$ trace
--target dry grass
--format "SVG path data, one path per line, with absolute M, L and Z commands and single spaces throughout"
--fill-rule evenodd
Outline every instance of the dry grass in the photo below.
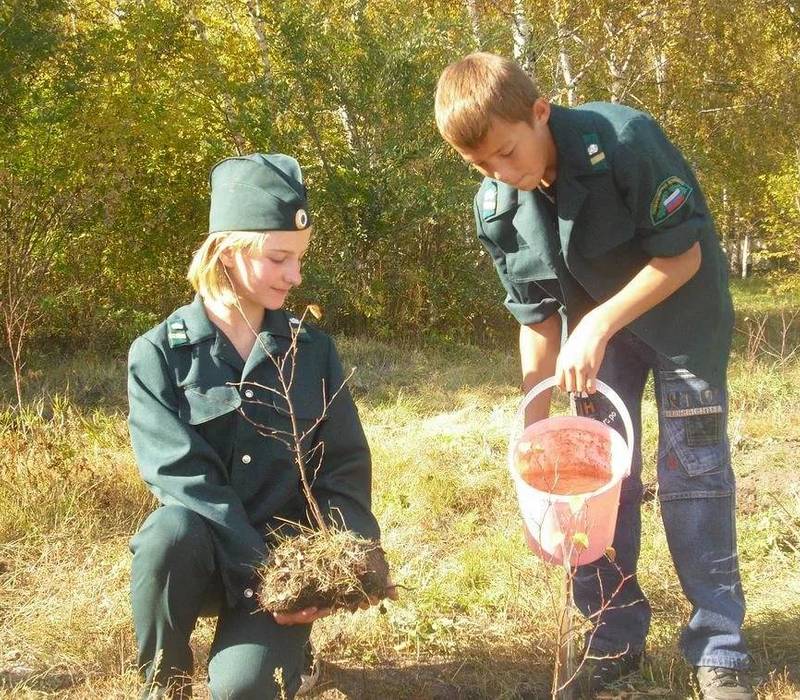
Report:
M 518 399 L 516 366 L 513 354 L 487 353 L 474 348 L 392 348 L 372 341 L 341 341 L 346 361 L 359 367 L 353 386 L 374 454 L 375 506 L 395 580 L 409 588 L 384 616 L 375 609 L 323 620 L 315 626 L 315 640 L 326 662 L 318 698 L 545 698 L 556 639 L 554 607 L 558 598 L 560 573 L 542 565 L 527 552 L 505 462 L 507 430 Z M 124 423 L 123 361 L 79 357 L 70 361 L 48 362 L 28 378 L 30 395 L 39 397 L 25 416 L 0 415 L 0 648 L 1 698 L 135 698 L 134 645 L 127 589 L 130 560 L 126 543 L 153 503 L 135 472 Z M 739 556 L 749 605 L 745 629 L 762 683 L 759 693 L 762 698 L 800 698 L 800 501 L 794 493 L 798 474 L 796 448 L 800 438 L 800 367 L 795 361 L 778 369 L 765 358 L 746 358 L 739 352 L 731 376 L 733 407 L 731 423 L 735 468 L 740 478 Z M 655 609 L 647 664 L 631 686 L 641 696 L 692 698 L 690 673 L 677 652 L 678 631 L 689 613 L 669 557 L 656 500 L 644 503 L 641 579 Z M 645 455 L 654 455 L 655 410 L 651 400 L 645 408 Z M 194 637 L 201 669 L 211 634 L 210 621 L 202 621 Z M 654 479 L 652 459 L 647 459 L 645 481 Z

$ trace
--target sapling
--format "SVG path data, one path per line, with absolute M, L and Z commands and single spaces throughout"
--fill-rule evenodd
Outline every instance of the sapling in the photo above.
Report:
M 591 652 L 593 639 L 604 613 L 641 602 L 619 604 L 615 602 L 625 583 L 631 579 L 631 575 L 626 575 L 616 562 L 616 552 L 612 546 L 607 547 L 603 555 L 620 576 L 613 590 L 605 591 L 598 570 L 597 580 L 600 591 L 600 607 L 586 617 L 581 616 L 576 608 L 573 595 L 574 581 L 577 569 L 574 563 L 579 561 L 582 553 L 589 549 L 591 532 L 583 506 L 590 493 L 608 480 L 609 475 L 593 474 L 589 466 L 573 460 L 562 466 L 559 453 L 552 458 L 538 441 L 523 440 L 516 443 L 514 467 L 526 483 L 545 493 L 568 495 L 571 514 L 565 521 L 558 518 L 565 537 L 561 547 L 563 575 L 560 596 L 551 595 L 552 607 L 556 628 L 556 651 L 553 668 L 550 696 L 554 700 L 570 700 L 581 695 L 583 689 L 578 687 L 578 678 L 587 663 L 620 657 L 629 651 L 599 656 Z M 537 541 L 544 542 L 543 523 L 551 516 L 552 501 L 541 516 Z M 609 446 L 601 446 L 599 454 L 601 461 L 608 462 L 610 458 Z M 577 650 L 583 641 L 583 653 Z M 582 512 L 585 517 L 577 519 Z
M 252 382 L 242 382 L 240 386 L 251 386 L 279 397 L 290 420 L 289 430 L 256 422 L 247 415 L 243 406 L 239 410 L 260 434 L 283 444 L 291 454 L 293 465 L 297 470 L 310 524 L 286 523 L 290 532 L 280 529 L 272 533 L 272 543 L 268 559 L 257 571 L 260 581 L 257 597 L 261 607 L 269 612 L 286 614 L 309 608 L 352 609 L 388 597 L 390 593 L 389 567 L 379 542 L 363 538 L 348 530 L 340 512 L 329 513 L 327 518 L 313 492 L 313 484 L 319 470 L 324 468 L 324 441 L 307 448 L 307 442 L 325 418 L 332 403 L 344 389 L 354 370 L 329 395 L 330 387 L 322 386 L 322 412 L 304 430 L 298 421 L 292 395 L 297 363 L 298 340 L 308 313 L 320 318 L 319 306 L 308 306 L 299 321 L 291 325 L 291 343 L 285 354 L 278 356 L 270 352 L 259 335 L 255 334 L 265 354 L 276 367 L 279 387 L 275 388 Z

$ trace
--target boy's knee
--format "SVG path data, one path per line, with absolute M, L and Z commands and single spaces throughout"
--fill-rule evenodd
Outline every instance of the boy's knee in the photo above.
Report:
M 152 512 L 131 542 L 131 550 L 134 555 L 133 568 L 138 569 L 145 568 L 154 573 L 160 570 L 189 562 L 213 562 L 213 545 L 208 527 L 203 518 L 192 511 L 181 506 L 163 506 Z

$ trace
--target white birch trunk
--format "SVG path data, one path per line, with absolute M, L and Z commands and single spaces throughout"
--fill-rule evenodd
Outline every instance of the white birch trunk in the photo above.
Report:
M 749 258 L 750 257 L 751 241 L 749 233 L 744 236 L 741 242 L 741 251 L 740 255 L 741 259 L 741 278 L 746 279 L 748 274 Z
M 218 106 L 224 116 L 229 136 L 233 142 L 238 155 L 245 153 L 250 149 L 246 139 L 238 128 L 239 120 L 235 103 L 230 94 L 221 91 L 219 96 L 222 104 Z M 197 36 L 203 43 L 208 43 L 208 36 L 206 24 L 189 9 L 187 17 Z M 213 70 L 221 84 L 224 78 L 220 64 L 214 64 Z
M 662 50 L 654 50 L 654 67 L 659 103 L 662 106 L 664 102 L 665 87 L 667 76 L 667 58 L 665 52 Z
M 471 27 L 473 43 L 474 47 L 478 50 L 481 50 L 483 46 L 483 38 L 480 23 L 480 19 L 476 3 L 476 0 L 464 0 Z
M 269 45 L 264 26 L 264 21 L 260 13 L 259 0 L 247 0 L 247 8 L 253 29 L 255 33 L 263 69 L 264 77 L 268 82 L 271 81 L 271 64 L 269 54 Z
M 571 60 L 566 45 L 566 41 L 568 34 L 566 28 L 560 24 L 557 28 L 558 46 L 558 60 L 566 91 L 567 101 L 568 106 L 573 107 L 576 103 L 576 82 L 572 73 Z
M 512 28 L 513 54 L 514 58 L 529 75 L 533 76 L 533 63 L 530 50 L 531 38 L 531 27 L 525 15 L 523 0 L 514 0 L 512 14 Z
M 796 161 L 798 173 L 798 182 L 800 182 L 800 144 L 798 144 L 796 148 Z M 800 189 L 798 189 L 795 197 L 795 201 L 799 214 L 800 212 Z

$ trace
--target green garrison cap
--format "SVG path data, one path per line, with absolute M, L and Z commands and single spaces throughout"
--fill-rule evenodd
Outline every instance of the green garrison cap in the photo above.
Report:
M 209 218 L 209 233 L 225 231 L 289 231 L 306 229 L 310 224 L 305 188 L 300 168 L 295 158 L 282 154 L 254 154 L 223 159 L 214 166 L 210 172 L 211 198 Z

